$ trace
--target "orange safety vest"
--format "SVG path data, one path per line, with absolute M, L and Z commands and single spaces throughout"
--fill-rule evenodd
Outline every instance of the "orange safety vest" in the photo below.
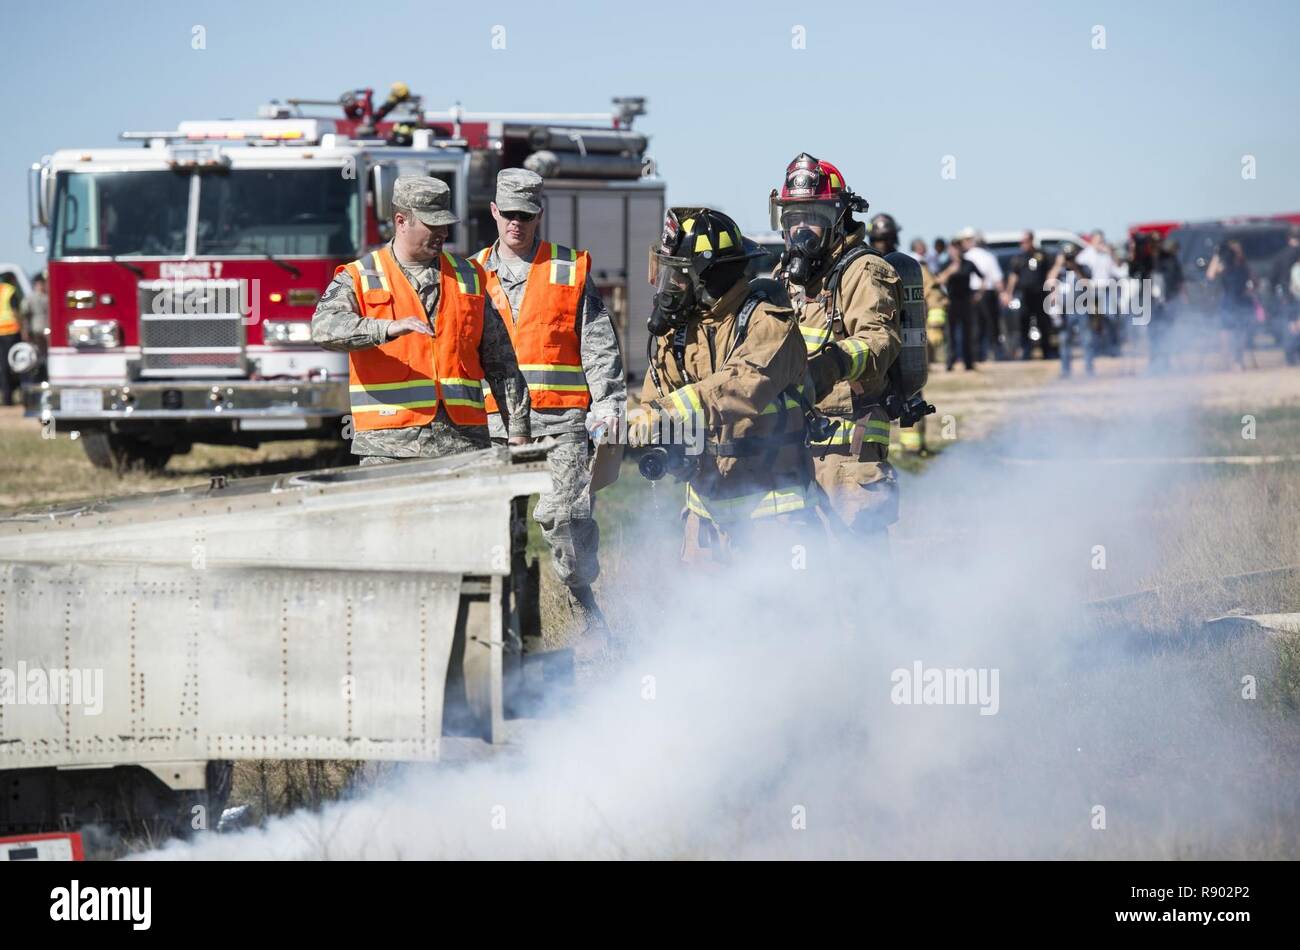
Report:
M 487 271 L 488 293 L 507 327 L 522 374 L 529 387 L 532 407 L 537 409 L 586 408 L 592 402 L 581 361 L 577 319 L 590 267 L 590 254 L 542 241 L 531 265 L 518 317 L 512 314 L 508 298 L 495 271 Z M 488 247 L 476 254 L 475 261 L 485 267 L 492 249 Z M 500 411 L 490 391 L 486 399 L 487 412 Z
M 482 381 L 484 375 L 479 355 L 484 320 L 483 272 L 475 262 L 458 259 L 444 251 L 440 260 L 440 291 L 433 336 L 411 332 L 376 347 L 349 352 L 350 399 L 354 428 L 359 431 L 428 425 L 435 417 L 440 402 L 452 421 L 460 425 L 486 425 Z M 399 319 L 412 316 L 427 317 L 422 301 L 387 246 L 337 269 L 335 274 L 346 270 L 351 276 L 362 316 L 378 319 Z
M 8 283 L 0 282 L 0 335 L 15 335 L 21 333 L 21 328 L 13 303 L 13 298 L 15 294 L 15 288 Z

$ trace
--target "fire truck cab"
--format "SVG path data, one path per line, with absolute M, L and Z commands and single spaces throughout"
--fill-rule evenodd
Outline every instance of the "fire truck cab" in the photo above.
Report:
M 323 350 L 310 343 L 310 318 L 336 268 L 389 239 L 391 186 L 399 175 L 431 175 L 449 183 L 460 224 L 453 227 L 447 248 L 466 257 L 497 237 L 489 206 L 500 167 L 529 166 L 548 179 L 543 238 L 592 250 L 595 279 L 615 319 L 626 354 L 643 351 L 650 292 L 636 265 L 662 224 L 664 186 L 645 150 L 649 140 L 629 127 L 644 108 L 641 99 L 616 99 L 611 114 L 545 115 L 424 111 L 419 98 L 397 83 L 386 101 L 374 107 L 371 90 L 353 90 L 334 100 L 292 100 L 263 107 L 257 120 L 185 121 L 175 131 L 122 133 L 134 146 L 60 150 L 32 167 L 29 188 L 33 247 L 48 243 L 50 316 L 47 382 L 25 387 L 25 409 L 59 433 L 77 432 L 90 460 L 104 468 L 159 467 L 197 442 L 253 446 L 274 439 L 346 437 L 348 354 Z M 309 106 L 341 106 L 341 118 L 306 114 Z

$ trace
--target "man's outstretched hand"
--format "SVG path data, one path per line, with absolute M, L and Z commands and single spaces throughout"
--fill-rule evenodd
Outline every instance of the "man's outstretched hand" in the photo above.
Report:
M 390 321 L 387 328 L 388 338 L 392 339 L 413 332 L 420 333 L 430 336 L 434 335 L 433 331 L 424 318 L 415 316 Z

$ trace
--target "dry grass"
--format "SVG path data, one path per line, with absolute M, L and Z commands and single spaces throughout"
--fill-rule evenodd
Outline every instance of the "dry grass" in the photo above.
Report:
M 63 433 L 54 439 L 43 439 L 38 421 L 24 418 L 16 407 L 0 407 L 0 512 L 79 500 L 172 489 L 206 483 L 212 475 L 221 474 L 237 477 L 285 473 L 337 464 L 338 446 L 311 440 L 297 440 L 264 444 L 259 449 L 219 446 L 196 445 L 190 453 L 174 457 L 163 472 L 155 474 L 136 471 L 121 475 L 92 467 L 79 443 Z
M 245 804 L 250 806 L 252 823 L 260 823 L 271 817 L 290 813 L 303 808 L 317 810 L 325 803 L 377 785 L 397 767 L 394 763 L 341 760 L 301 761 L 260 760 L 238 762 L 235 766 L 230 795 L 230 804 Z

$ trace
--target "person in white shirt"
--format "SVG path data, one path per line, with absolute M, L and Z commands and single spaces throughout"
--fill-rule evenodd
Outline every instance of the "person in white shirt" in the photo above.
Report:
M 1099 228 L 1093 231 L 1087 239 L 1088 245 L 1081 249 L 1077 259 L 1080 264 L 1088 268 L 1091 274 L 1090 280 L 1098 307 L 1097 315 L 1099 319 L 1102 337 L 1098 342 L 1098 350 L 1110 356 L 1119 356 L 1120 337 L 1118 325 L 1119 319 L 1114 306 L 1117 296 L 1118 282 L 1122 275 L 1102 232 Z
M 1003 272 L 995 255 L 985 247 L 982 233 L 968 226 L 958 235 L 966 244 L 965 257 L 974 264 L 979 273 L 971 276 L 971 289 L 975 294 L 974 309 L 977 340 L 977 360 L 982 361 L 987 359 L 991 346 L 995 359 L 1005 359 L 1000 316 L 1000 298 L 1003 288 Z

